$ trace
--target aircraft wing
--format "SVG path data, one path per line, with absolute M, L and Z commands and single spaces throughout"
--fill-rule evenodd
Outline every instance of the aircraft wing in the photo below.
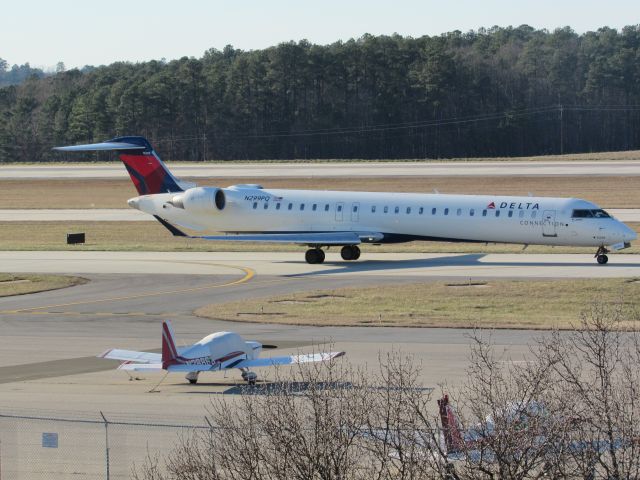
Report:
M 325 361 L 342 356 L 346 352 L 331 352 L 327 353 L 306 354 L 274 357 L 267 357 L 250 360 L 244 360 L 233 366 L 233 368 L 242 368 L 265 367 L 280 365 L 289 365 Z
M 362 243 L 358 234 L 354 232 L 337 232 L 315 233 L 306 233 L 291 233 L 281 234 L 277 233 L 269 234 L 236 234 L 213 236 L 207 236 L 191 237 L 215 241 L 228 241 L 278 243 L 311 244 L 334 245 L 356 245 Z
M 282 243 L 290 243 L 308 245 L 359 245 L 362 241 L 375 242 L 382 240 L 384 235 L 378 232 L 355 232 L 351 231 L 339 232 L 310 232 L 288 233 L 233 234 L 209 236 L 192 236 L 185 233 L 159 216 L 155 215 L 153 216 L 175 236 L 216 241 L 249 242 Z
M 145 372 L 155 372 L 163 370 L 161 363 L 131 363 L 125 362 L 118 367 L 118 370 L 132 371 Z
M 97 356 L 101 358 L 119 360 L 123 361 L 143 363 L 147 364 L 152 363 L 161 363 L 161 353 L 155 353 L 134 351 L 118 349 L 110 349 Z
M 131 371 L 148 372 L 160 371 L 163 370 L 162 363 L 137 363 L 125 362 L 118 367 L 119 370 Z M 184 364 L 176 364 L 174 365 L 170 365 L 166 370 L 170 372 L 201 372 L 206 371 L 219 370 L 219 366 L 212 367 L 212 365 Z

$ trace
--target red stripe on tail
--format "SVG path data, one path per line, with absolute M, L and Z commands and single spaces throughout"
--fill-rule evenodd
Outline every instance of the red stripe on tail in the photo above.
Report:
M 139 194 L 143 195 L 174 192 L 180 192 L 182 190 L 166 167 L 155 153 L 154 151 L 148 152 L 128 151 L 119 154 L 119 158 L 124 164 Z
M 444 395 L 441 399 L 437 401 L 439 407 L 439 411 L 443 432 L 446 450 L 447 454 L 456 453 L 462 451 L 464 446 L 464 441 L 454 412 L 449 403 L 448 395 Z
M 162 326 L 162 368 L 166 370 L 170 366 L 179 363 L 177 360 L 178 354 L 173 336 L 173 333 L 169 323 L 165 321 Z

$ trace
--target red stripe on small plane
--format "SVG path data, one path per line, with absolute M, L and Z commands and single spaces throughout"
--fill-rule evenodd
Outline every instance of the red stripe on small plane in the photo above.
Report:
M 216 362 L 220 362 L 221 363 L 236 357 L 245 353 L 241 351 L 237 351 L 228 354 L 216 360 Z

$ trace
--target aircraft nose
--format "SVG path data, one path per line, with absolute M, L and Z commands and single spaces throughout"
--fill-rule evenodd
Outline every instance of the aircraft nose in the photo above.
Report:
M 623 224 L 623 239 L 626 241 L 632 241 L 637 239 L 637 232 L 632 229 L 626 225 Z

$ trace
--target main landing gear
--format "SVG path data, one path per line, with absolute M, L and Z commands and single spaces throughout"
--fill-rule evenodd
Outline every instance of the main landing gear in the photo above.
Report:
M 200 372 L 188 372 L 185 377 L 189 382 L 191 384 L 196 384 L 198 380 L 198 376 Z
M 318 248 L 312 248 L 308 250 L 305 255 L 305 259 L 307 263 L 312 264 L 316 264 L 323 263 L 325 259 L 325 252 L 321 248 L 317 247 Z
M 341 255 L 342 259 L 346 261 L 357 260 L 360 256 L 361 251 L 358 246 L 352 245 L 346 245 L 341 250 Z
M 319 264 L 325 262 L 325 252 L 319 247 L 308 249 L 305 255 L 305 259 L 307 263 L 312 264 Z M 347 261 L 358 260 L 360 256 L 361 252 L 359 247 L 354 245 L 347 245 L 342 247 L 341 252 L 341 256 L 343 260 Z
M 248 385 L 255 385 L 257 380 L 257 373 L 246 370 L 242 370 L 242 374 L 241 375 L 243 379 L 243 380 L 247 381 Z
M 608 261 L 608 257 L 606 254 L 610 251 L 603 246 L 600 246 L 597 251 L 595 255 L 595 257 L 597 260 L 598 264 L 602 265 L 607 263 Z

